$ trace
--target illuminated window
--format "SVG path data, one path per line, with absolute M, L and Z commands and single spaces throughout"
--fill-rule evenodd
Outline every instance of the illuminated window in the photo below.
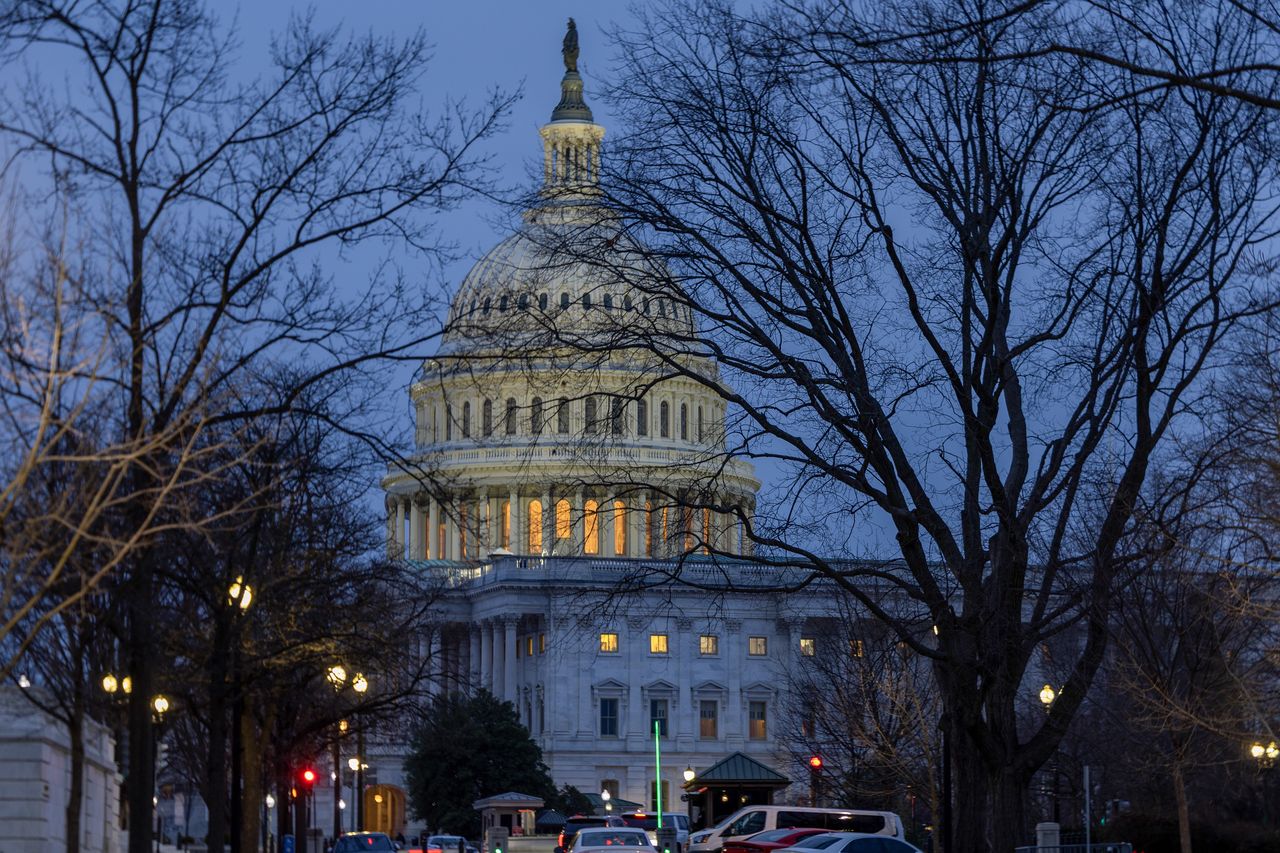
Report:
M 661 510 L 661 521 L 660 540 L 663 544 L 664 548 L 669 545 L 670 539 L 670 535 L 668 521 L 669 507 L 664 506 Z
M 615 556 L 624 556 L 626 552 L 626 535 L 627 531 L 626 504 L 620 500 L 616 500 L 613 504 L 614 550 Z
M 447 524 L 445 520 L 440 520 L 437 526 L 437 553 L 439 558 L 443 559 L 447 558 Z
M 694 548 L 693 517 L 693 507 L 684 506 L 680 508 L 680 520 L 684 543 L 683 548 L 684 552 L 691 552 Z
M 600 553 L 599 520 L 599 513 L 597 501 L 587 500 L 584 505 L 584 553 L 589 554 L 596 554 Z
M 502 502 L 501 533 L 501 546 L 510 550 L 511 544 L 511 502 L 508 500 Z
M 646 501 L 644 507 L 644 552 L 646 556 L 653 556 L 654 552 L 653 543 L 653 510 L 651 501 Z
M 810 637 L 800 637 L 800 649 L 801 655 L 811 657 L 815 655 L 816 647 L 815 639 Z
M 750 701 L 749 706 L 749 738 L 753 740 L 764 740 L 767 736 L 767 704 L 763 701 Z
M 718 737 L 718 704 L 716 700 L 699 700 L 699 737 L 705 739 L 714 739 Z
M 709 553 L 709 544 L 711 541 L 711 510 L 708 508 L 703 508 L 702 513 L 702 533 L 703 541 L 702 552 L 705 554 Z
M 748 648 L 749 655 L 754 656 L 763 656 L 767 654 L 767 638 L 762 636 L 754 636 L 749 637 Z
M 467 559 L 468 555 L 468 540 L 467 536 L 468 528 L 468 518 L 467 505 L 464 503 L 459 506 L 459 518 L 458 523 L 459 527 L 460 553 L 462 559 Z
M 555 503 L 555 517 L 556 539 L 569 539 L 572 535 L 571 511 L 568 499 L 561 499 Z
M 618 633 L 601 633 L 599 636 L 599 649 L 601 653 L 613 654 L 618 652 L 619 646 Z
M 850 642 L 850 652 L 852 657 L 859 658 L 864 657 L 865 649 L 863 641 L 859 639 L 852 639 Z
M 528 534 L 528 549 L 531 554 L 540 554 L 543 548 L 542 535 L 542 502 L 536 499 L 531 501 L 529 505 L 528 518 L 529 529 Z
M 650 654 L 664 655 L 668 654 L 668 635 L 664 633 L 660 634 L 655 633 L 650 635 Z
M 718 636 L 704 634 L 700 636 L 699 643 L 700 654 L 706 656 L 718 655 Z
M 534 637 L 530 634 L 526 639 L 525 655 L 529 657 L 534 656 Z
M 538 639 L 539 644 L 538 649 L 538 654 L 545 654 L 546 650 L 546 637 L 545 633 L 540 633 Z

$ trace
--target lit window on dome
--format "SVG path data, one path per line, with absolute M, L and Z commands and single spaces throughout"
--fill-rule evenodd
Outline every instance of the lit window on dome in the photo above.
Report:
M 568 499 L 561 499 L 555 503 L 555 517 L 556 539 L 567 539 L 571 537 L 572 533 L 571 511 Z
M 542 504 L 540 500 L 535 499 L 530 502 L 528 512 L 528 549 L 531 554 L 540 554 L 543 548 L 542 535 Z
M 587 500 L 584 505 L 584 553 L 589 554 L 599 554 L 600 550 L 599 521 L 599 504 L 593 500 Z
M 615 500 L 613 504 L 614 546 L 614 555 L 619 556 L 625 556 L 626 550 L 627 516 L 625 503 L 621 500 Z

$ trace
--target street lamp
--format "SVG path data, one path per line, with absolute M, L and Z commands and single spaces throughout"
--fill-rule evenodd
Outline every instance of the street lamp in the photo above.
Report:
M 357 823 L 357 830 L 364 830 L 365 824 L 364 771 L 367 766 L 365 752 L 364 730 L 361 710 L 357 706 L 357 755 L 355 765 L 352 769 L 356 771 L 356 789 L 354 793 L 356 800 L 355 816 Z M 351 683 L 352 690 L 362 699 L 369 687 L 369 681 L 363 673 L 357 671 L 352 678 Z
M 158 808 L 158 792 L 157 781 L 160 742 L 163 736 L 162 727 L 165 715 L 171 707 L 169 699 L 162 694 L 156 694 L 152 699 L 150 704 L 153 712 L 153 723 L 152 774 L 153 802 L 155 806 L 155 821 L 156 827 L 155 840 L 157 853 L 159 853 L 162 835 L 161 815 Z
M 243 576 L 237 576 L 235 580 L 228 588 L 228 604 L 234 606 L 238 606 L 241 611 L 246 611 L 250 606 L 253 596 L 252 587 L 244 582 Z
M 1056 747 L 1051 758 L 1051 795 L 1054 823 L 1059 822 L 1058 785 L 1058 773 L 1057 752 Z M 1047 716 L 1051 709 L 1053 704 L 1057 697 L 1057 694 L 1050 684 L 1046 683 L 1039 692 L 1039 699 Z
M 1280 757 L 1280 745 L 1279 747 L 1274 740 L 1264 746 L 1260 741 L 1255 741 L 1250 748 L 1250 753 L 1254 759 L 1258 761 L 1260 768 L 1264 769 L 1268 769 L 1273 766 L 1277 758 Z
M 691 783 L 696 776 L 696 773 L 690 765 L 683 771 L 683 778 L 686 783 Z
M 345 684 L 347 677 L 346 668 L 339 664 L 335 664 L 328 669 L 326 677 L 335 690 L 339 689 Z
M 610 802 L 612 795 L 608 789 L 602 789 L 600 796 L 604 804 L 604 807 L 607 812 L 612 810 L 612 806 Z

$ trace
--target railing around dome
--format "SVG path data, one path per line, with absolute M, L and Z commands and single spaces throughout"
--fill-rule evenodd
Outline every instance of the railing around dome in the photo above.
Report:
M 444 467 L 461 464 L 492 463 L 524 463 L 544 461 L 579 461 L 589 464 L 640 464 L 678 466 L 721 464 L 722 455 L 714 451 L 705 452 L 675 448 L 574 445 L 566 443 L 535 445 L 516 445 L 483 447 L 465 446 L 472 443 L 464 440 L 420 450 L 413 458 L 415 463 Z M 746 468 L 748 463 L 731 459 L 730 466 Z
M 682 582 L 699 586 L 770 589 L 801 582 L 813 573 L 799 567 L 771 567 L 729 558 L 690 556 L 684 558 L 606 559 L 583 557 L 541 557 L 512 555 L 497 557 L 487 562 L 470 565 L 432 563 L 429 570 L 449 589 L 473 589 L 505 584 L 581 583 L 614 586 L 631 584 L 648 586 Z

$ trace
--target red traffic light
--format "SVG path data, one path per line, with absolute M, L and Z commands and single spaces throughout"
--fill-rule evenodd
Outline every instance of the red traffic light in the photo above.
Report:
M 304 783 L 309 786 L 315 783 L 317 775 L 313 769 L 307 768 L 302 771 L 301 778 Z
M 819 770 L 823 765 L 823 759 L 819 756 L 815 755 L 808 758 L 808 765 L 813 770 Z

